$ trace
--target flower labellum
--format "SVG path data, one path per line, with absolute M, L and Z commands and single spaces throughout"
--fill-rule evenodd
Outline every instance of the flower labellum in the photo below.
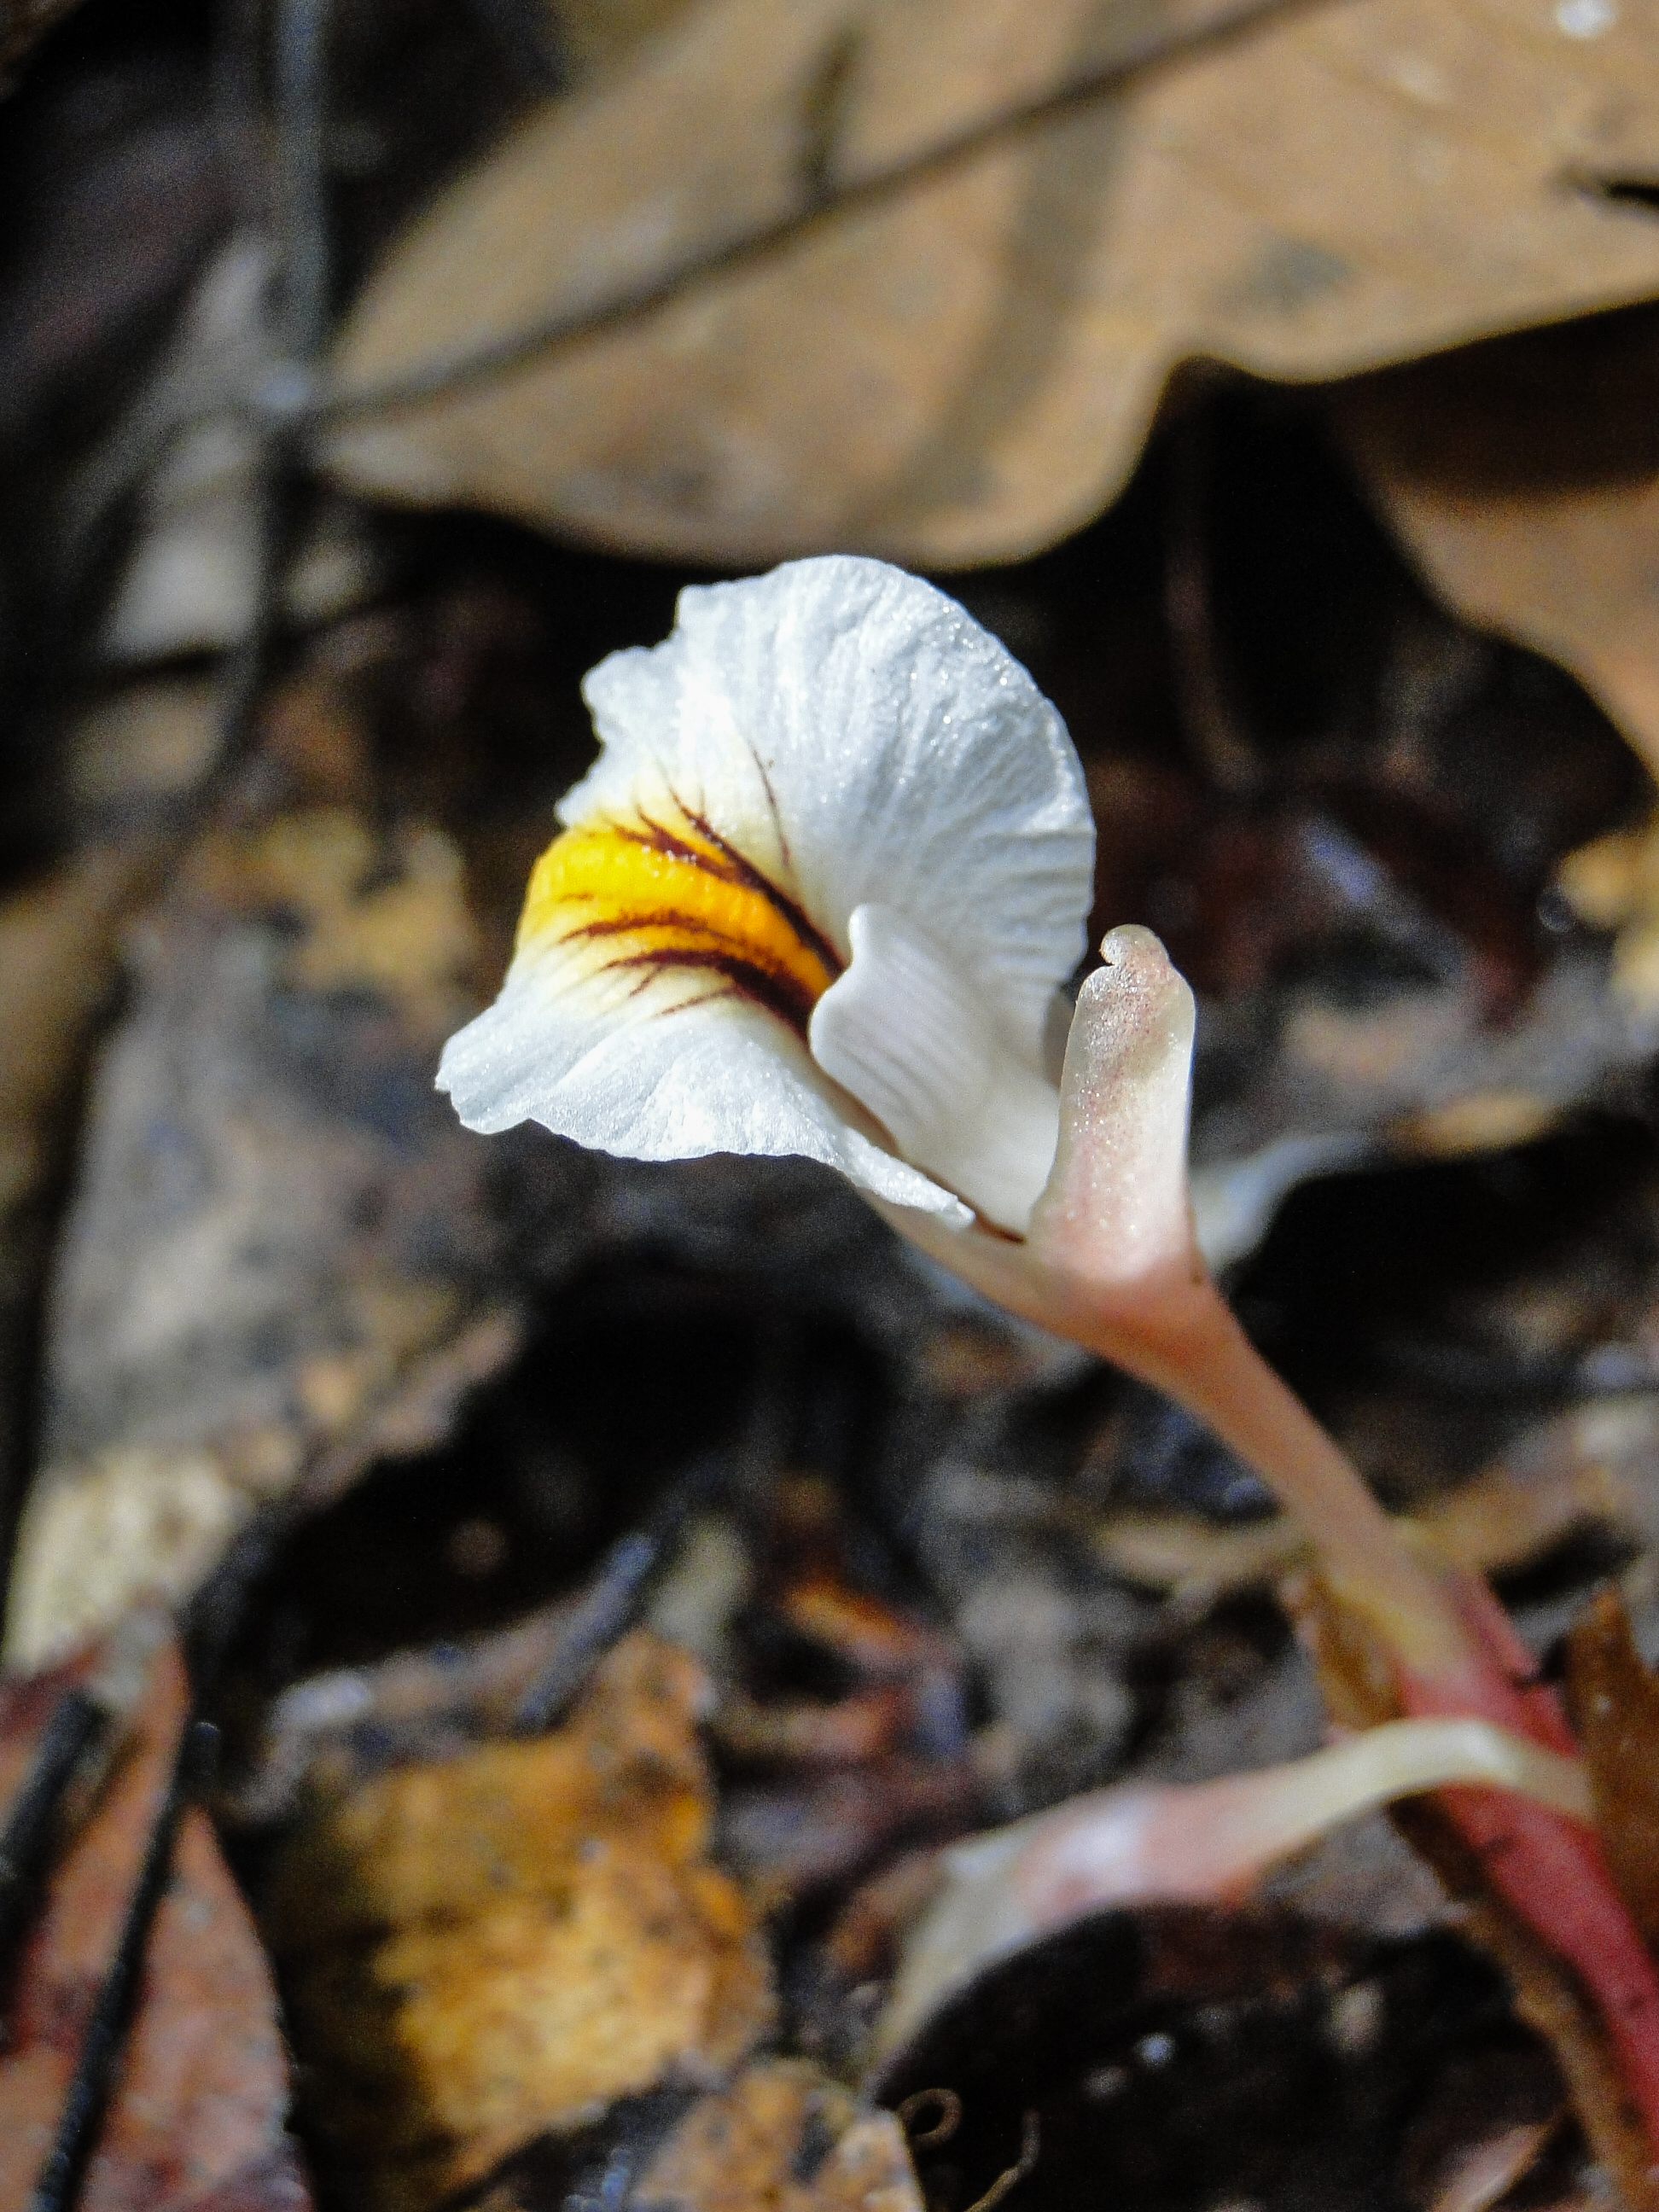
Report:
M 648 1160 L 715 1153 L 801 1154 L 837 1168 L 872 1196 L 965 1227 L 976 1213 L 998 1228 L 1023 1234 L 1055 1158 L 1060 1097 L 1043 1060 L 1050 1005 L 1081 957 L 1092 885 L 1093 832 L 1081 769 L 1060 720 L 1022 667 L 956 604 L 923 581 L 870 558 L 829 556 L 787 563 L 764 577 L 684 590 L 667 641 L 609 656 L 585 680 L 602 755 L 557 810 L 564 828 L 533 872 L 509 973 L 496 1003 L 448 1042 L 437 1079 L 469 1127 L 491 1132 L 531 1118 L 588 1146 Z

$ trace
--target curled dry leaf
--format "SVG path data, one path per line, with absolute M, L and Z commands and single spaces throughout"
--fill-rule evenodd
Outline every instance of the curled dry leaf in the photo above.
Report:
M 1654 572 L 1659 559 L 1659 433 L 1656 432 L 1655 391 L 1659 388 L 1659 312 L 1645 307 L 1497 342 L 1359 381 L 1334 397 L 1334 419 L 1350 454 L 1387 516 L 1437 589 L 1465 616 L 1558 659 L 1581 678 L 1624 732 L 1650 770 L 1659 774 L 1659 632 L 1654 622 Z M 1645 206 L 1627 206 L 1621 217 L 1659 243 L 1659 229 Z M 1652 125 L 1642 173 L 1652 173 Z
M 348 399 L 631 298 L 646 304 L 579 342 L 435 402 L 344 422 L 327 442 L 336 472 L 378 494 L 486 504 L 613 546 L 748 562 L 833 544 L 941 564 L 1012 557 L 1054 540 L 1099 510 L 1126 477 L 1170 370 L 1184 357 L 1214 356 L 1273 378 L 1328 378 L 1530 322 L 1645 297 L 1659 283 L 1659 231 L 1597 186 L 1650 168 L 1659 129 L 1653 11 L 1626 5 L 1589 39 L 1533 1 L 1346 0 L 1344 5 L 1197 8 L 1178 0 L 1125 16 L 1082 0 L 1034 13 L 1014 0 L 905 0 L 872 13 L 845 0 L 720 0 L 644 46 L 626 70 L 534 115 L 409 234 L 368 283 L 346 331 L 336 364 Z M 1123 61 L 1129 47 L 1168 57 L 1094 98 L 1056 96 Z M 1052 100 L 1052 112 L 1000 133 L 996 118 Z
M 289 2100 L 287 2066 L 270 1973 L 257 1934 L 204 1813 L 186 1810 L 175 1844 L 173 1878 L 153 1922 L 137 2008 L 113 2094 L 79 2201 L 85 2212 L 128 2212 L 137 2203 L 163 2212 L 306 2212 L 310 2197 L 284 2124 Z M 0 2203 L 9 2212 L 26 2204 L 52 2138 L 91 2008 L 116 1947 L 186 1719 L 189 1696 L 179 1649 L 169 1638 L 158 1648 L 146 1686 L 100 1792 L 53 1870 L 8 1998 L 6 2044 L 0 2052 Z M 9 1799 L 73 1669 L 12 1683 L 0 1697 L 0 1793 Z
M 395 820 L 377 836 L 346 808 L 319 805 L 210 838 L 131 945 L 131 1002 L 95 1070 L 76 1190 L 62 1243 L 47 1334 L 45 1463 L 24 1514 L 7 1632 L 14 1662 L 37 1662 L 117 1616 L 137 1595 L 186 1597 L 260 1504 L 289 1495 L 301 1475 L 324 1493 L 376 1452 L 437 1441 L 465 1388 L 511 1356 L 516 1323 L 490 1280 L 497 1231 L 484 1196 L 483 1152 L 429 1091 L 436 1044 L 466 1000 L 476 944 L 457 851 L 434 826 Z
M 707 1686 L 695 1662 L 641 1631 L 617 1647 L 567 1726 L 544 1739 L 479 1747 L 445 1765 L 405 1768 L 376 1779 L 301 1827 L 281 1861 L 270 1899 L 267 1930 L 286 1972 L 298 2032 L 312 2060 L 316 2122 L 367 2201 L 390 2212 L 425 2206 L 483 2176 L 536 2136 L 587 2122 L 614 2100 L 671 2083 L 710 2084 L 743 2058 L 771 2022 L 772 1995 L 765 1952 L 741 1893 L 707 1856 L 713 1796 L 695 1734 Z

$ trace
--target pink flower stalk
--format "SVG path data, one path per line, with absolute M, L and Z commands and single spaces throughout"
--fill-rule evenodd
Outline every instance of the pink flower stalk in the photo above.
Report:
M 1186 1139 L 1194 1015 L 1191 991 L 1149 930 L 1115 929 L 1079 995 L 1062 1075 L 1060 1141 L 1054 1171 L 1021 1243 L 973 1229 L 948 1239 L 930 1223 L 905 1223 L 906 1232 L 996 1301 L 1151 1382 L 1195 1412 L 1269 1484 L 1305 1529 L 1334 1598 L 1358 1617 L 1393 1662 L 1401 1707 L 1415 1717 L 1476 1717 L 1566 1757 L 1577 1748 L 1553 1693 L 1532 1680 L 1532 1662 L 1484 1584 L 1455 1586 L 1406 1546 L 1352 1462 L 1250 1344 L 1206 1268 L 1194 1239 L 1186 1178 Z M 1621 1902 L 1589 1821 L 1504 1790 L 1458 1785 L 1439 1799 L 1497 1891 L 1548 1947 L 1571 1964 L 1596 2005 L 1659 2163 L 1659 1976 Z

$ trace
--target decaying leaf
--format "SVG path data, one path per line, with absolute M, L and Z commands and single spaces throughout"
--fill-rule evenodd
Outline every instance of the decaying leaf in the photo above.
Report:
M 445 1765 L 404 1768 L 374 1780 L 301 1829 L 282 1861 L 271 1896 L 267 1929 L 287 1978 L 297 2029 L 313 2063 L 315 2119 L 369 2201 L 392 2212 L 424 2206 L 489 2171 L 535 2136 L 589 2121 L 613 2100 L 667 2083 L 712 2084 L 744 2057 L 769 2024 L 773 2002 L 766 1954 L 740 1892 L 707 1857 L 713 1796 L 694 1731 L 707 1692 L 701 1669 L 686 1656 L 640 1632 L 611 1654 L 568 1724 L 547 1738 L 478 1747 Z
M 1204 355 L 1275 378 L 1328 378 L 1530 322 L 1645 297 L 1659 282 L 1659 232 L 1600 185 L 1652 169 L 1659 129 L 1650 95 L 1659 21 L 1644 3 L 1585 21 L 1522 0 L 1371 0 L 1266 10 L 1072 4 L 1034 13 L 1014 0 L 908 0 L 872 13 L 843 0 L 721 0 L 643 47 L 626 72 L 535 115 L 403 241 L 361 297 L 337 356 L 348 396 L 637 295 L 650 310 L 439 403 L 346 423 L 331 440 L 332 466 L 357 485 L 410 499 L 482 502 L 610 545 L 750 562 L 834 544 L 942 564 L 1008 557 L 1053 541 L 1098 511 L 1124 479 L 1172 366 Z M 1096 98 L 1058 96 L 1128 55 L 1169 46 L 1170 58 Z M 1052 100 L 1051 112 L 1001 135 L 995 118 Z M 674 288 L 672 271 L 707 261 L 702 281 Z M 758 233 L 775 241 L 745 259 L 731 250 Z
M 476 944 L 455 848 L 432 825 L 395 821 L 376 835 L 342 807 L 316 806 L 211 837 L 131 945 L 132 1000 L 98 1067 L 49 1321 L 45 1463 L 25 1512 L 7 1633 L 13 1660 L 34 1663 L 119 1614 L 137 1595 L 180 1599 L 200 1582 L 258 1504 L 288 1494 L 302 1471 L 325 1491 L 373 1451 L 436 1440 L 465 1386 L 508 1357 L 517 1340 L 512 1314 L 489 1281 L 496 1232 L 483 1199 L 484 1154 L 429 1089 L 436 1047 L 467 999 Z
M 204 1813 L 187 1809 L 176 1837 L 173 1876 L 152 1924 L 138 2002 L 112 2099 L 79 2201 L 88 2212 L 130 2212 L 139 2203 L 165 2212 L 306 2212 L 310 2197 L 284 2124 L 289 2099 L 287 2063 L 269 1967 L 254 1928 Z M 0 2205 L 21 2211 L 51 2143 L 93 2004 L 114 1951 L 185 1722 L 188 1692 L 177 1644 L 164 1640 L 152 1662 L 150 1680 L 100 1792 L 52 1873 L 38 1922 L 26 1942 L 8 1998 L 6 2040 L 0 2052 Z M 69 1675 L 14 1682 L 0 1698 L 0 1784 L 9 1796 Z
M 0 1038 L 0 1492 L 13 1494 L 21 1470 L 15 1466 L 11 1426 L 19 1409 L 51 1224 L 51 1201 L 64 1164 L 66 1106 L 89 1048 L 92 1028 L 117 979 L 115 930 L 130 903 L 152 881 L 159 854 L 153 839 L 94 846 L 0 902 L 0 972 L 6 975 L 6 1020 Z
M 1348 451 L 1388 518 L 1440 592 L 1462 614 L 1558 659 L 1583 681 L 1652 770 L 1659 770 L 1659 639 L 1653 581 L 1659 562 L 1659 449 L 1654 397 L 1659 390 L 1659 313 L 1647 307 L 1495 342 L 1361 380 L 1334 397 L 1334 417 Z M 1651 213 L 1633 206 L 1627 213 L 1659 241 Z
M 521 1697 L 538 1681 L 566 1641 L 574 1607 L 563 1601 L 532 1613 L 506 1630 L 460 1644 L 447 1640 L 433 1650 L 398 1652 L 376 1665 L 335 1670 L 295 1682 L 272 1702 L 247 1761 L 248 1772 L 219 1794 L 220 1818 L 250 1826 L 277 1825 L 293 1817 L 307 1791 L 338 1796 L 367 1775 L 406 1760 L 453 1756 L 480 1735 L 508 1729 Z
M 1635 1646 L 1625 1608 L 1617 1591 L 1608 1587 L 1599 1593 L 1568 1638 L 1568 1680 L 1575 1728 L 1590 1776 L 1599 1829 L 1610 1868 L 1631 1914 L 1650 1943 L 1659 1934 L 1659 1679 L 1646 1667 Z

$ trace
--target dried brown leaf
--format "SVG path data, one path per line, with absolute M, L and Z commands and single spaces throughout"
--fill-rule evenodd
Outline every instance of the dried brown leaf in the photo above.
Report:
M 1387 515 L 1435 586 L 1462 615 L 1559 659 L 1594 693 L 1652 771 L 1659 772 L 1659 635 L 1653 622 L 1653 576 L 1659 560 L 1659 444 L 1654 396 L 1659 386 L 1659 313 L 1649 307 L 1504 340 L 1360 381 L 1335 398 L 1335 419 L 1350 453 Z M 1651 215 L 1631 208 L 1625 216 L 1659 240 Z
M 270 1974 L 257 1934 L 204 1813 L 187 1810 L 178 1834 L 172 1880 L 151 1928 L 140 1996 L 112 2100 L 79 2201 L 87 2212 L 128 2212 L 139 2203 L 155 2212 L 235 2206 L 237 2212 L 305 2212 L 311 2201 L 284 2124 L 289 2099 L 287 2067 Z M 0 2057 L 0 2207 L 24 2206 L 52 2137 L 98 1986 L 113 1954 L 186 1717 L 188 1689 L 176 1644 L 162 1644 L 103 1792 L 52 1873 L 38 1923 L 26 1942 L 9 1999 L 7 2041 Z M 66 1675 L 15 1686 L 0 1703 L 0 1774 L 13 1787 Z
M 1615 1589 L 1601 1589 L 1568 1637 L 1568 1680 L 1573 1721 L 1590 1778 L 1603 1850 L 1628 1911 L 1650 1943 L 1659 1938 L 1659 1680 L 1644 1662 L 1636 1647 L 1622 1599 Z
M 378 835 L 342 805 L 315 805 L 210 836 L 131 943 L 132 998 L 95 1071 L 76 1190 L 62 1241 L 46 1352 L 52 1419 L 21 1531 L 7 1632 L 13 1661 L 36 1663 L 115 1618 L 139 1595 L 182 1600 L 210 1573 L 252 1514 L 305 1479 L 325 1495 L 374 1452 L 436 1442 L 465 1388 L 507 1358 L 517 1341 L 512 1309 L 490 1280 L 499 1230 L 485 1194 L 486 1154 L 430 1090 L 439 1042 L 470 1004 L 477 944 L 457 850 L 434 824 L 393 818 Z
M 1651 167 L 1659 17 L 1627 5 L 1590 37 L 1528 0 L 1370 0 L 1271 9 L 1228 31 L 1229 11 L 1172 1 L 1127 11 L 1083 0 L 1035 13 L 1015 0 L 904 0 L 872 13 L 844 0 L 720 0 L 642 49 L 626 73 L 535 115 L 416 227 L 369 282 L 337 360 L 344 391 L 356 395 L 633 296 L 663 302 L 440 402 L 346 422 L 332 441 L 332 465 L 356 485 L 416 501 L 467 499 L 619 547 L 749 562 L 836 544 L 939 563 L 1012 557 L 1056 539 L 1099 510 L 1124 479 L 1172 366 L 1210 356 L 1273 378 L 1328 378 L 1516 326 L 1646 296 L 1659 282 L 1659 234 L 1642 214 L 1585 184 Z M 1001 135 L 995 119 L 1160 43 L 1179 50 L 1128 83 Z M 743 259 L 729 249 L 763 233 L 768 250 Z M 974 142 L 961 159 L 929 159 L 960 138 Z
M 406 1768 L 374 1780 L 301 1830 L 283 1860 L 270 1901 L 269 1933 L 289 1973 L 295 2017 L 313 2068 L 317 2120 L 374 2204 L 416 2208 L 483 2176 L 535 2136 L 589 2120 L 614 2100 L 672 2081 L 708 2082 L 738 2062 L 769 2025 L 773 2001 L 765 1952 L 741 1893 L 707 1857 L 713 1796 L 695 1734 L 707 1686 L 694 1661 L 641 1632 L 616 1649 L 568 1725 L 544 1739 L 480 1747 L 446 1765 Z

